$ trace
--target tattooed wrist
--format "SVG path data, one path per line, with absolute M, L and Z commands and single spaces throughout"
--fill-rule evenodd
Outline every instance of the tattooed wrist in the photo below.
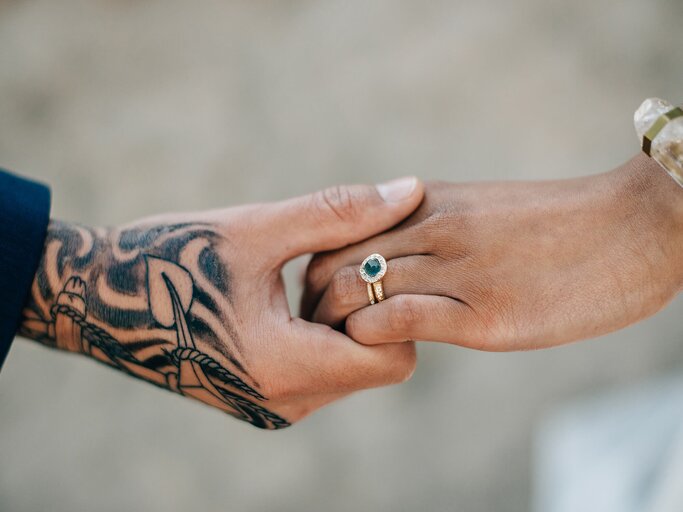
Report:
M 233 317 L 231 279 L 228 267 L 218 251 L 228 243 L 222 233 L 209 223 L 182 223 L 132 227 L 121 229 L 96 229 L 53 221 L 49 227 L 43 256 L 32 286 L 30 297 L 24 309 L 20 334 L 52 347 L 86 354 L 113 367 L 162 387 L 205 402 L 260 427 L 272 429 L 285 427 L 289 422 L 259 405 L 266 400 L 258 390 L 258 385 L 245 368 Z

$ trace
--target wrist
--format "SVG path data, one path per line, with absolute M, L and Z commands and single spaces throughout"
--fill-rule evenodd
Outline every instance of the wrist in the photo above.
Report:
M 648 257 L 646 264 L 661 267 L 657 275 L 664 275 L 668 285 L 674 288 L 677 293 L 683 286 L 683 266 L 679 260 L 683 250 L 683 188 L 677 184 L 655 160 L 641 153 L 613 172 L 619 184 L 617 190 L 621 200 L 627 201 L 630 208 L 629 215 L 632 220 L 635 236 L 640 240 L 639 247 Z
M 86 319 L 88 306 L 86 298 L 90 288 L 95 286 L 91 279 L 92 263 L 101 257 L 106 250 L 109 233 L 107 229 L 98 229 L 52 220 L 49 225 L 41 260 L 33 280 L 32 291 L 24 309 L 20 333 L 24 336 L 59 349 L 75 352 L 88 351 L 79 341 L 79 325 Z

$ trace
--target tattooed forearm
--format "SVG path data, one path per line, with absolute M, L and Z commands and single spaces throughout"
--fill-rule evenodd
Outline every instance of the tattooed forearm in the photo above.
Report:
M 217 249 L 227 241 L 210 224 L 188 223 L 116 230 L 92 229 L 53 221 L 49 228 L 43 257 L 24 311 L 20 334 L 52 347 L 87 354 L 102 362 L 162 387 L 203 401 L 262 428 L 275 429 L 287 426 L 289 422 L 261 406 L 267 400 L 258 390 L 259 386 L 246 369 L 235 325 L 231 276 Z

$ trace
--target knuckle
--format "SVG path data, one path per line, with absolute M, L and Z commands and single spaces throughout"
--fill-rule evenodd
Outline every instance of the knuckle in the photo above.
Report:
M 349 187 L 338 185 L 323 190 L 315 194 L 314 196 L 318 210 L 324 215 L 330 216 L 342 222 L 351 222 L 356 218 L 358 211 L 353 195 Z
M 346 318 L 344 326 L 346 334 L 355 341 L 364 344 L 370 343 L 372 340 L 368 338 L 366 331 L 362 328 L 365 326 L 364 322 L 355 315 L 351 315 Z
M 358 288 L 359 286 L 356 274 L 351 268 L 346 267 L 337 271 L 334 275 L 330 284 L 329 292 L 333 302 L 338 305 L 344 306 L 354 304 L 354 299 L 358 294 Z
M 509 305 L 514 303 L 514 294 L 507 291 L 505 285 L 495 284 L 494 280 L 485 275 L 479 275 L 477 280 L 469 285 L 470 290 L 466 302 L 469 306 L 469 312 L 467 324 L 470 335 L 475 342 L 473 346 L 479 350 L 494 351 L 498 350 L 510 340 L 516 339 L 520 333 L 524 332 L 522 319 L 515 316 Z
M 404 333 L 408 334 L 412 329 L 415 324 L 421 320 L 421 316 L 420 311 L 409 295 L 400 295 L 393 298 L 393 306 L 389 311 L 387 317 L 388 326 L 391 331 L 395 333 Z
M 437 211 L 432 214 L 423 221 L 419 227 L 420 233 L 424 239 L 425 249 L 445 256 L 456 261 L 468 254 L 469 240 L 468 232 L 461 217 L 455 217 L 445 212 Z

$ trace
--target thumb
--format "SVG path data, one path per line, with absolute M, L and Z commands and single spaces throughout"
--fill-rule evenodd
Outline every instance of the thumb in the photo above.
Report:
M 303 254 L 337 249 L 380 233 L 399 223 L 416 209 L 421 202 L 424 195 L 423 183 L 415 177 L 405 177 L 375 186 L 368 185 L 336 186 L 309 195 L 271 204 L 264 207 L 262 211 L 269 235 L 269 246 L 279 247 L 278 256 L 284 262 Z

